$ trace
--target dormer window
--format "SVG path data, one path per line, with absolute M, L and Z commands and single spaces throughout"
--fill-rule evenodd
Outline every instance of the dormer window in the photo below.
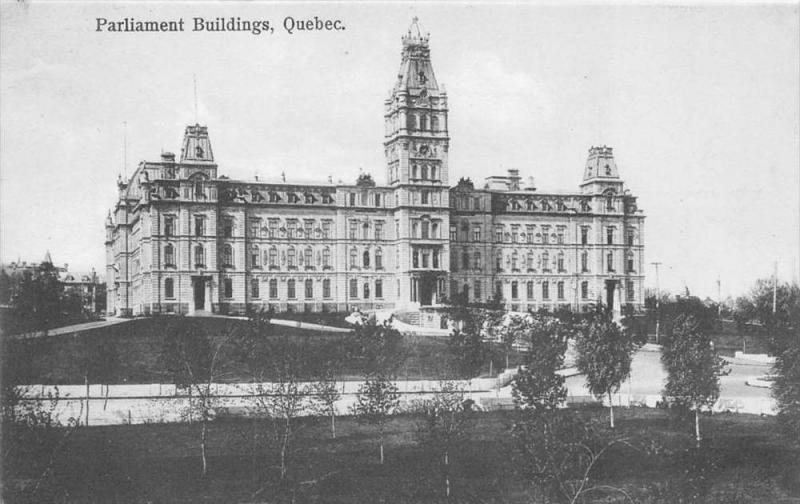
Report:
M 197 145 L 195 151 L 197 159 L 198 158 L 202 158 L 204 154 L 204 152 L 203 148 L 199 145 Z
M 605 167 L 605 172 L 606 176 L 611 176 L 611 169 L 609 164 L 606 164 Z

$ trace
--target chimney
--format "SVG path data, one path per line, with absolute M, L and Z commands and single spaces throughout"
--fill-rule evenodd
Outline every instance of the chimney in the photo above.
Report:
M 508 169 L 509 191 L 516 191 L 520 190 L 520 182 L 521 178 L 519 175 L 519 169 Z

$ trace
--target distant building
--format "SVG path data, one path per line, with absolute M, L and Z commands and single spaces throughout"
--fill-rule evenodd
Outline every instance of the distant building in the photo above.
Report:
M 156 162 L 142 162 L 129 180 L 119 180 L 119 200 L 106 221 L 108 312 L 123 315 L 199 311 L 243 314 L 248 308 L 303 311 L 420 307 L 458 296 L 472 303 L 501 299 L 509 309 L 555 309 L 563 305 L 581 311 L 595 304 L 643 306 L 644 215 L 623 185 L 610 147 L 591 147 L 578 191 L 566 193 L 539 193 L 531 182 L 522 186 L 518 169 L 487 178 L 483 187 L 463 179 L 450 188 L 447 95 L 433 73 L 428 40 L 415 22 L 404 38 L 400 70 L 385 107 L 385 185 L 376 185 L 369 175 L 361 175 L 355 184 L 292 184 L 282 179 L 276 182 L 232 180 L 219 176 L 206 126 L 187 126 L 179 159 L 167 152 Z
M 98 305 L 98 295 L 106 288 L 101 276 L 98 276 L 93 267 L 90 271 L 80 271 L 70 270 L 67 262 L 60 266 L 54 264 L 50 253 L 48 250 L 40 263 L 21 261 L 12 262 L 1 266 L 3 272 L 12 280 L 21 278 L 25 275 L 32 275 L 37 273 L 44 264 L 51 264 L 66 292 L 75 292 L 80 296 L 82 309 L 86 313 L 100 313 L 107 307 Z

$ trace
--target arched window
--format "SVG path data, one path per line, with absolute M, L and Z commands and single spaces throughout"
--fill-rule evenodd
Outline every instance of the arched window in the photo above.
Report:
M 560 280 L 557 284 L 557 298 L 562 301 L 565 297 L 564 282 Z
M 259 249 L 257 245 L 253 245 L 251 248 L 251 267 L 254 268 L 259 268 L 260 266 L 260 253 Z
M 203 267 L 205 264 L 205 257 L 204 250 L 202 245 L 196 245 L 195 250 L 195 267 Z
M 306 247 L 304 251 L 304 263 L 306 267 L 314 266 L 313 265 L 313 252 L 311 247 Z
M 356 268 L 357 266 L 357 258 L 358 254 L 357 250 L 354 246 L 350 251 L 350 267 L 352 268 Z
M 168 298 L 174 298 L 174 280 L 171 278 L 167 278 L 166 280 L 165 278 L 164 289 L 165 297 Z
M 277 279 L 272 278 L 274 279 L 270 279 L 269 284 L 269 297 L 272 299 L 276 299 L 278 296 L 278 286 Z
M 549 283 L 548 281 L 544 281 L 543 283 L 542 281 L 542 299 L 547 300 L 549 299 Z
M 175 261 L 174 246 L 171 244 L 166 244 L 164 251 L 164 258 L 165 266 L 175 266 Z
M 278 261 L 277 256 L 278 258 L 277 248 L 273 246 L 273 247 L 270 248 L 269 253 L 269 266 L 272 267 L 277 267 L 278 265 Z
M 331 255 L 330 249 L 327 247 L 323 250 L 322 255 L 323 267 L 330 267 L 330 263 Z
M 515 249 L 512 253 L 511 258 L 511 265 L 512 271 L 517 271 L 518 269 L 518 253 Z
M 436 168 L 435 166 L 431 166 L 430 169 L 430 179 L 433 180 L 437 180 L 436 173 Z
M 502 262 L 503 256 L 502 251 L 498 250 L 496 254 L 495 263 L 495 269 L 498 271 L 502 271 Z
M 288 249 L 287 256 L 287 264 L 289 268 L 293 268 L 296 267 L 296 251 L 293 246 Z
M 543 271 L 549 271 L 549 253 L 545 251 L 542 255 L 542 267 Z
M 533 270 L 534 268 L 534 254 L 531 250 L 527 253 L 526 262 L 526 266 L 528 270 Z
M 375 253 L 375 265 L 376 269 L 382 269 L 383 267 L 382 254 L 382 249 L 378 248 Z
M 534 296 L 534 282 L 532 281 L 528 281 L 526 285 L 526 292 L 527 298 L 528 300 L 532 300 Z
M 424 180 L 428 178 L 428 166 L 426 165 L 422 165 L 421 170 L 421 178 Z
M 257 278 L 253 278 L 252 280 L 251 278 L 251 296 L 254 298 L 259 298 L 260 296 L 259 280 Z
M 363 254 L 363 260 L 362 260 L 364 268 L 368 268 L 370 265 L 370 256 L 369 251 L 364 251 Z
M 223 247 L 223 266 L 233 266 L 233 253 L 231 245 L 225 244 Z
M 358 297 L 358 286 L 357 279 L 353 278 L 354 279 L 350 279 L 349 286 L 349 290 L 350 298 L 357 299 Z
M 557 268 L 559 272 L 561 272 L 565 271 L 565 265 L 564 254 L 563 252 L 559 252 L 557 258 Z
M 439 130 L 439 121 L 437 116 L 433 115 L 432 117 L 431 115 L 431 130 L 435 132 Z
M 363 295 L 364 299 L 369 299 L 370 295 L 370 288 L 369 283 L 365 282 L 363 285 Z
M 589 271 L 588 266 L 588 252 L 584 250 L 581 254 L 581 271 L 583 272 L 587 272 Z
M 304 284 L 305 296 L 306 299 L 310 299 L 314 297 L 313 290 L 313 280 L 311 279 L 306 279 Z
M 518 299 L 519 297 L 518 286 L 518 282 L 516 281 L 512 281 L 511 286 L 511 295 L 512 299 Z
M 418 165 L 414 164 L 412 166 L 412 173 L 411 178 L 413 179 L 417 179 L 417 166 Z

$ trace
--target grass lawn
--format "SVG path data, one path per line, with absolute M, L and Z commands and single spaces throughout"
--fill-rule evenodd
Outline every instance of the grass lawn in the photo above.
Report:
M 442 470 L 438 453 L 418 436 L 422 418 L 410 414 L 392 417 L 386 433 L 386 464 L 378 464 L 378 437 L 374 427 L 359 424 L 347 417 L 338 419 L 336 440 L 330 438 L 327 421 L 306 421 L 299 429 L 289 461 L 289 482 L 282 487 L 277 483 L 277 450 L 269 441 L 265 424 L 247 419 L 222 419 L 212 424 L 209 435 L 210 466 L 206 479 L 200 478 L 199 425 L 165 424 L 79 428 L 57 457 L 52 475 L 31 501 L 88 502 L 290 502 L 366 503 L 383 502 L 444 502 Z M 623 488 L 639 502 L 659 503 L 694 502 L 744 503 L 779 502 L 783 499 L 800 498 L 800 450 L 780 434 L 775 419 L 743 415 L 720 415 L 702 418 L 706 443 L 700 454 L 693 450 L 692 424 L 675 421 L 663 410 L 617 409 L 618 434 L 627 438 L 636 449 L 623 446 L 609 450 L 597 467 L 594 483 Z M 479 413 L 470 425 L 468 438 L 451 453 L 453 502 L 529 502 L 526 480 L 510 429 L 517 411 Z M 5 502 L 23 502 L 24 492 L 41 473 L 41 462 L 21 448 L 13 459 L 5 459 L 3 479 Z M 607 411 L 598 408 L 582 410 L 580 414 L 606 421 Z M 602 502 L 623 502 L 618 495 Z
M 2 341 L 3 348 L 0 357 L 7 371 L 13 368 L 19 383 L 82 384 L 88 368 L 90 382 L 108 384 L 169 382 L 170 378 L 161 359 L 164 338 L 169 338 L 168 331 L 160 320 L 141 318 L 122 324 L 89 330 L 75 334 L 17 340 L 7 339 Z M 403 361 L 398 366 L 398 379 L 438 379 L 446 373 L 449 356 L 446 338 L 404 336 Z M 343 355 L 348 334 L 313 331 L 281 326 L 272 326 L 273 336 L 288 336 L 305 351 L 312 370 L 314 362 L 338 355 L 344 362 L 340 371 L 342 378 L 361 379 L 360 363 Z M 226 372 L 225 381 L 250 381 L 251 377 L 243 363 L 230 356 L 222 365 Z M 208 334 L 221 334 L 246 322 L 234 319 L 208 318 L 202 320 Z M 495 375 L 505 362 L 505 356 L 498 353 L 493 359 L 491 370 Z M 521 362 L 521 354 L 514 352 L 509 363 L 513 366 Z M 491 369 L 488 360 L 480 374 L 488 375 Z

